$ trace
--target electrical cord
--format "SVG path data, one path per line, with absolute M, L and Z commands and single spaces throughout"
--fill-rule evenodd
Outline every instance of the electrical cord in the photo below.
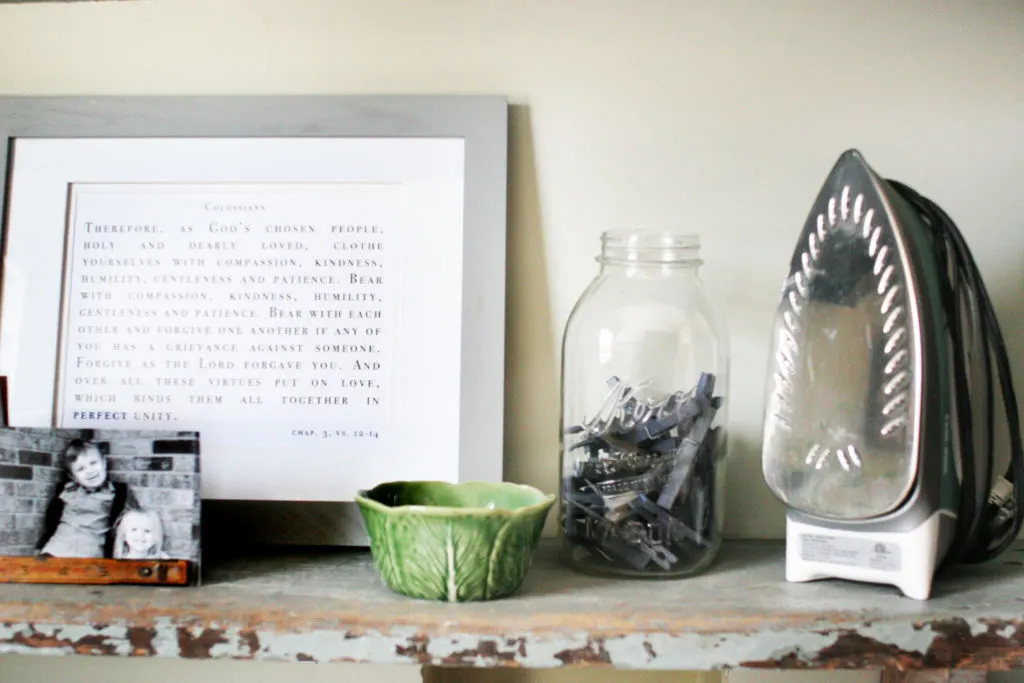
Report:
M 1017 537 L 1024 523 L 1024 457 L 1018 408 L 1005 341 L 986 287 L 973 256 L 956 224 L 942 208 L 899 181 L 886 180 L 919 215 L 932 232 L 934 253 L 946 276 L 942 294 L 953 352 L 953 373 L 959 446 L 962 456 L 960 503 L 956 530 L 951 547 L 943 562 L 943 568 L 959 564 L 973 564 L 987 561 L 1004 552 Z M 1007 472 L 994 478 L 996 448 L 993 373 L 993 362 L 1002 397 L 1010 443 L 1010 456 Z M 977 322 L 982 342 L 980 349 L 969 349 L 971 325 L 965 326 L 962 314 L 965 305 L 974 300 L 978 311 Z M 986 378 L 983 388 L 972 387 L 967 352 L 982 353 L 982 365 Z M 986 425 L 975 425 L 971 409 L 980 388 L 984 392 Z M 989 436 L 987 453 L 975 453 L 974 429 L 986 429 Z

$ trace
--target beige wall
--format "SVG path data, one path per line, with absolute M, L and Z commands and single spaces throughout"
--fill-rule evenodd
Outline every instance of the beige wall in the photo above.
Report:
M 64 658 L 8 655 L 0 657 L 0 683 L 272 683 L 421 683 L 423 679 L 418 668 L 413 666 L 400 667 L 361 665 L 315 665 L 305 666 L 289 663 L 267 663 L 224 661 L 207 662 L 189 661 L 184 662 L 83 657 Z
M 511 669 L 482 671 L 467 669 L 430 669 L 422 673 L 414 666 L 391 667 L 364 665 L 308 665 L 222 661 L 210 662 L 162 662 L 150 660 L 111 659 L 103 657 L 52 658 L 48 657 L 0 656 L 0 682 L 5 683 L 128 683 L 221 683 L 230 680 L 248 683 L 453 683 L 719 683 L 723 678 L 719 673 L 606 671 L 587 667 L 553 671 L 520 671 Z M 740 671 L 729 674 L 725 683 L 877 683 L 877 673 L 862 674 L 857 672 L 787 673 Z
M 781 277 L 806 210 L 837 155 L 856 145 L 881 172 L 909 182 L 940 201 L 960 223 L 990 284 L 1020 374 L 1024 374 L 1024 316 L 1011 314 L 1023 299 L 1024 232 L 1021 228 L 1024 151 L 1024 3 L 1009 1 L 785 1 L 585 0 L 161 0 L 141 2 L 0 5 L 0 94 L 295 93 L 504 93 L 513 102 L 509 276 L 507 477 L 555 490 L 559 336 L 571 306 L 591 275 L 599 231 L 624 227 L 669 228 L 699 232 L 704 240 L 705 277 L 714 284 L 731 326 L 734 359 L 730 417 L 733 433 L 726 529 L 733 535 L 779 536 L 782 529 L 781 509 L 766 492 L 759 475 L 758 436 L 768 328 Z M 303 668 L 285 675 L 296 681 L 327 680 Z M 167 677 L 186 668 L 153 662 Z M 0 667 L 23 666 L 3 657 Z M 74 664 L 58 661 L 70 677 Z

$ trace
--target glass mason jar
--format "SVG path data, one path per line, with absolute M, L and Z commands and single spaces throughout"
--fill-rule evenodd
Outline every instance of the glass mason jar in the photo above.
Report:
M 669 233 L 628 231 L 603 233 L 599 272 L 576 303 L 567 323 L 562 347 L 562 395 L 560 531 L 564 558 L 570 566 L 583 572 L 638 577 L 678 577 L 698 573 L 712 563 L 720 545 L 724 480 L 725 430 L 729 364 L 727 332 L 723 320 L 698 275 L 700 237 Z

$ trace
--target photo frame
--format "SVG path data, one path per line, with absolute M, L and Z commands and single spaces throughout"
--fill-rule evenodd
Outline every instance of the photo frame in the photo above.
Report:
M 246 515 L 245 531 L 263 541 L 366 544 L 352 497 L 357 490 L 391 479 L 502 480 L 502 446 L 507 153 L 507 101 L 501 96 L 296 96 L 158 97 L 0 97 L 3 221 L 2 300 L 0 304 L 0 373 L 9 376 L 10 424 L 27 427 L 193 429 L 203 433 L 206 520 Z
M 0 427 L 0 508 L 8 524 L 0 536 L 0 583 L 121 584 L 192 586 L 200 584 L 201 548 L 200 445 L 198 432 L 159 430 L 104 430 Z

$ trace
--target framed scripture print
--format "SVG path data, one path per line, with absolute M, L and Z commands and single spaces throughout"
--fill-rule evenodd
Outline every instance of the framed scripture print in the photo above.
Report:
M 0 98 L 0 137 L 4 144 L 2 293 L 0 297 L 0 374 L 7 375 L 11 425 L 71 429 L 164 429 L 203 433 L 203 497 L 210 500 L 338 503 L 351 501 L 356 491 L 392 479 L 501 480 L 507 104 L 502 97 L 258 97 Z

